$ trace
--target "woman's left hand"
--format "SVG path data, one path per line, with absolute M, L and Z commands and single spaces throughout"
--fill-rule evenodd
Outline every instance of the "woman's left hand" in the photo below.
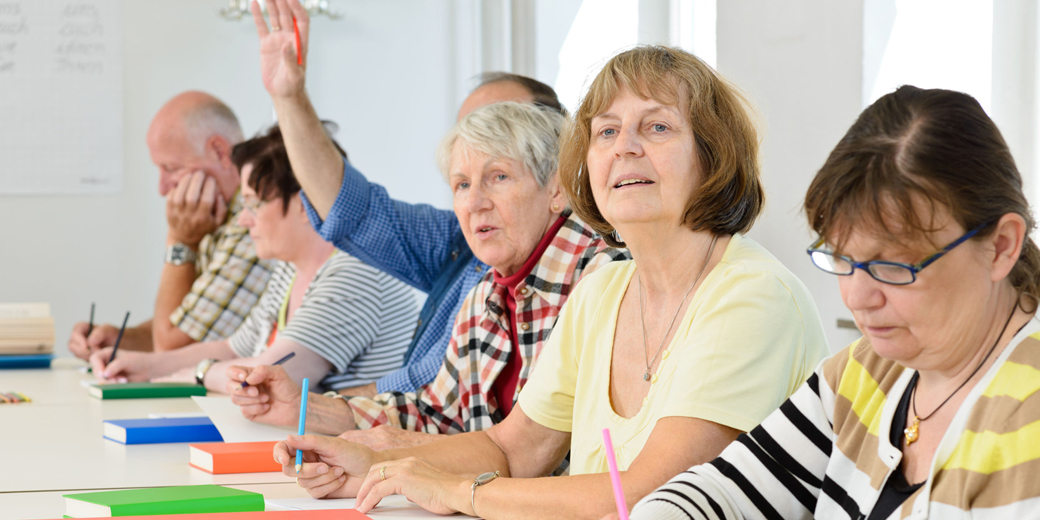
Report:
M 356 509 L 364 514 L 374 508 L 384 497 L 395 494 L 402 494 L 411 501 L 429 511 L 440 514 L 449 514 L 468 511 L 472 480 L 441 471 L 424 460 L 412 457 L 373 465 L 357 493 Z

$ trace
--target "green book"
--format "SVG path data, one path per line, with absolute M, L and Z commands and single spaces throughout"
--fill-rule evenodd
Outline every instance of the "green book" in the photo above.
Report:
M 70 494 L 63 495 L 66 502 L 66 516 L 75 518 L 114 517 L 148 515 L 263 511 L 266 505 L 262 494 L 213 485 L 195 485 L 193 486 L 181 486 Z
M 142 383 L 120 383 L 91 385 L 89 391 L 92 396 L 101 399 L 163 398 L 199 396 L 206 396 L 206 390 L 204 386 L 191 383 L 156 383 L 144 382 Z

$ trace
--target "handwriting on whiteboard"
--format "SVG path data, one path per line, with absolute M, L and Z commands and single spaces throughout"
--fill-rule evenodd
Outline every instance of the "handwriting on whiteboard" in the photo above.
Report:
M 0 168 L 0 193 L 111 193 L 119 191 L 122 185 L 122 0 L 0 0 L 0 93 L 0 156 L 4 157 L 4 166 Z

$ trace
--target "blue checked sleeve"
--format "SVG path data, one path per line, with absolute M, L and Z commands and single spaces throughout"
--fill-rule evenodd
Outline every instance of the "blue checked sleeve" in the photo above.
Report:
M 384 187 L 369 181 L 344 159 L 344 172 L 342 186 L 326 218 L 323 222 L 303 192 L 301 197 L 312 225 L 323 238 L 349 254 L 427 293 L 436 280 L 451 249 L 451 238 L 460 230 L 457 219 L 452 211 L 438 209 L 426 204 L 410 204 L 391 199 Z
M 422 358 L 407 364 L 402 368 L 383 377 L 376 382 L 377 393 L 383 393 L 392 391 L 405 393 L 414 392 L 426 384 L 433 380 L 443 363 L 444 354 L 443 349 L 436 349 L 430 348 Z M 445 339 L 444 345 L 448 344 Z

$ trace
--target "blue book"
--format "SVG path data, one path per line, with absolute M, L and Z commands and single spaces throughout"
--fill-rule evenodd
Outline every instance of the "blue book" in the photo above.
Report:
M 163 418 L 118 420 L 104 421 L 104 438 L 124 444 L 184 443 L 217 442 L 223 442 L 222 437 L 208 417 L 189 417 L 185 418 Z
M 0 369 L 29 368 L 49 368 L 54 354 L 34 354 L 32 355 L 0 355 Z

